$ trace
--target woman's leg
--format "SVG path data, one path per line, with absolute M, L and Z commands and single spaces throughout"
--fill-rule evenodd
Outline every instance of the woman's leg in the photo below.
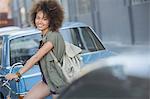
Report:
M 41 81 L 34 86 L 33 87 L 27 94 L 24 98 L 25 99 L 45 99 L 43 98 L 51 94 L 49 91 L 47 84 L 46 84 L 42 81 Z

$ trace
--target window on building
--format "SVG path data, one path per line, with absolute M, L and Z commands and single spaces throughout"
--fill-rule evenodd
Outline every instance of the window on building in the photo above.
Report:
M 78 0 L 78 8 L 79 14 L 85 14 L 89 12 L 91 8 L 90 1 L 91 0 Z
M 1 65 L 2 57 L 2 49 L 3 45 L 2 47 L 3 39 L 4 38 L 0 37 L 0 63 Z

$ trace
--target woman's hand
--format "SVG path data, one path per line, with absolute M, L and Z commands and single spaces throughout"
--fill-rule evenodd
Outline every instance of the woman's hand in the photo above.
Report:
M 18 79 L 18 76 L 15 74 L 9 73 L 11 74 L 8 74 L 4 77 L 8 80 Z

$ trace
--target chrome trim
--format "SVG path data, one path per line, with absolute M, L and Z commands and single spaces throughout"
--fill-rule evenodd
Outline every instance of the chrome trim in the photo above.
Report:
M 21 95 L 25 95 L 29 92 L 25 92 L 21 93 L 17 93 L 15 94 Z
M 29 78 L 34 76 L 38 76 L 42 74 L 40 73 L 36 73 L 32 74 L 24 75 L 20 78 Z

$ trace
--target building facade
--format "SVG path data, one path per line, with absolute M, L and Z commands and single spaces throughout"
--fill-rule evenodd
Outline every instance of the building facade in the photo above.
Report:
M 14 21 L 11 15 L 12 15 L 10 5 L 9 7 L 10 3 L 10 0 L 0 0 L 0 27 L 2 27 L 12 25 L 14 24 Z
M 150 1 L 148 0 L 68 0 L 69 20 L 72 21 L 81 21 L 86 23 L 92 26 L 96 32 L 100 37 L 103 41 L 108 42 L 116 42 L 122 44 L 150 44 L 150 24 L 149 26 L 150 20 Z
M 150 24 L 149 26 L 150 20 L 150 1 L 148 0 L 59 0 L 59 2 L 63 5 L 65 12 L 65 21 L 78 21 L 83 22 L 91 26 L 96 32 L 101 39 L 106 42 L 116 42 L 122 44 L 150 44 Z M 17 26 L 24 27 L 30 26 L 30 16 L 29 18 L 30 11 L 32 4 L 36 3 L 39 0 L 10 0 L 9 6 L 11 10 L 8 15 L 8 16 L 12 18 L 13 22 L 13 24 Z

